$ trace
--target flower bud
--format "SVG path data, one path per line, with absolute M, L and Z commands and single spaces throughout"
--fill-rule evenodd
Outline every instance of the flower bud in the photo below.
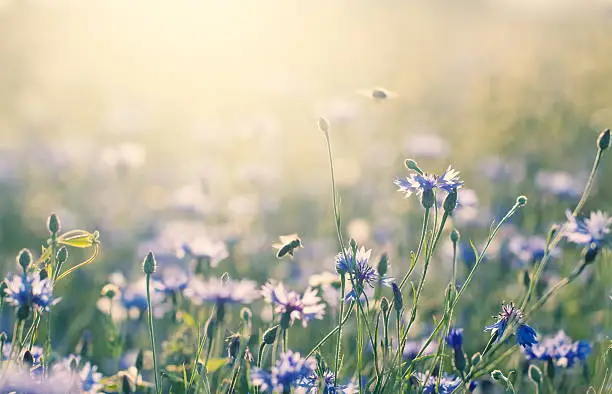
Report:
M 22 249 L 19 253 L 17 259 L 18 264 L 22 267 L 23 271 L 26 272 L 28 268 L 32 261 L 32 256 L 31 252 L 27 249 Z
M 586 265 L 591 264 L 596 258 L 598 254 L 599 250 L 598 244 L 592 243 L 587 249 L 586 247 L 584 252 L 583 259 L 583 260 Z
M 389 310 L 389 302 L 387 298 L 383 296 L 381 299 L 380 304 L 381 311 L 382 311 L 384 315 L 388 315 L 387 314 Z
M 122 380 L 122 384 L 121 393 L 124 394 L 131 394 L 132 392 L 131 384 L 127 375 L 123 375 Z
M 107 298 L 111 300 L 115 299 L 120 294 L 120 290 L 119 289 L 116 285 L 112 284 L 109 283 L 104 286 L 101 291 L 100 296 L 103 297 Z
M 609 148 L 611 144 L 611 135 L 610 129 L 604 129 L 600 134 L 597 141 L 599 150 L 603 151 Z
M 60 221 L 58 217 L 55 213 L 53 213 L 48 217 L 47 224 L 47 228 L 51 235 L 55 235 L 56 234 L 61 230 L 61 226 Z
M 328 121 L 323 117 L 319 117 L 317 123 L 317 125 L 320 131 L 324 133 L 326 136 L 328 135 L 330 126 Z
M 143 262 L 143 270 L 146 275 L 150 275 L 154 273 L 156 270 L 157 263 L 153 254 L 151 251 L 149 251 Z
M 482 358 L 480 352 L 476 352 L 478 353 L 473 354 L 471 358 L 471 365 L 474 366 L 478 365 L 480 362 Z
M 140 349 L 137 354 L 136 360 L 134 365 L 138 372 L 140 372 L 143 370 L 144 362 L 144 353 L 143 349 Z
M 25 365 L 29 368 L 33 368 L 32 367 L 34 363 L 34 359 L 33 356 L 30 351 L 26 350 L 23 356 L 23 360 L 24 364 Z
M 455 368 L 459 371 L 465 371 L 466 369 L 467 364 L 466 360 L 465 355 L 461 347 L 460 347 L 453 350 L 454 360 L 454 364 Z
M 454 228 L 453 228 L 450 234 L 450 238 L 453 243 L 456 244 L 460 239 L 460 232 Z
M 516 204 L 520 207 L 525 206 L 528 200 L 526 196 L 520 195 L 522 196 L 517 197 L 516 202 Z
M 383 253 L 380 258 L 377 268 L 377 271 L 379 275 L 379 277 L 383 277 L 387 274 L 388 270 L 388 257 L 387 253 Z
M 531 380 L 538 385 L 541 384 L 542 380 L 542 373 L 538 367 L 533 364 L 529 366 L 528 373 L 529 379 Z
M 251 309 L 247 307 L 243 307 L 240 312 L 241 319 L 246 323 L 250 323 L 252 320 L 252 314 L 253 316 Z
M 270 345 L 273 344 L 276 338 L 277 333 L 279 325 L 275 325 L 266 330 L 263 335 L 263 341 L 266 345 Z
M 7 341 L 8 337 L 6 332 L 2 331 L 1 333 L 0 331 L 0 342 L 3 344 Z
M 421 196 L 421 202 L 423 207 L 427 209 L 431 208 L 435 204 L 435 200 L 434 193 L 432 189 L 427 189 L 425 190 L 424 190 Z
M 550 359 L 547 360 L 546 371 L 548 377 L 551 381 L 554 380 L 555 376 L 555 365 L 552 359 L 548 358 Z
M 422 175 L 424 173 L 423 172 L 420 168 L 415 160 L 411 159 L 406 159 L 404 163 L 405 166 L 410 170 L 416 171 L 418 173 Z
M 67 260 L 68 254 L 67 250 L 65 246 L 61 246 L 57 252 L 56 257 L 57 262 L 60 264 L 64 263 Z
M 48 274 L 47 270 L 43 268 L 43 269 L 40 270 L 39 274 L 39 278 L 41 281 L 46 279 L 48 278 Z
M 392 283 L 393 299 L 393 306 L 397 313 L 401 313 L 401 311 L 403 308 L 403 300 L 401 292 L 398 285 L 396 283 Z
M 443 204 L 444 211 L 449 215 L 453 212 L 457 205 L 457 200 L 458 196 L 457 189 L 453 189 L 446 197 Z
M 507 379 L 504 375 L 502 371 L 498 370 L 495 370 L 491 372 L 491 378 L 497 382 L 505 382 Z
M 16 316 L 18 320 L 26 320 L 30 315 L 30 306 L 28 305 L 21 305 L 16 311 Z

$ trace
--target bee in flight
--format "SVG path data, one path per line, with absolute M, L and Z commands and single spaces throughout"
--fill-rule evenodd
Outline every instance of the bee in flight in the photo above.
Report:
M 299 247 L 303 247 L 301 240 L 297 234 L 291 234 L 278 237 L 282 243 L 276 243 L 271 245 L 278 250 L 276 257 L 280 259 L 284 257 L 284 256 L 288 254 L 293 257 L 295 250 Z
M 382 88 L 376 87 L 378 88 L 368 89 L 359 90 L 356 92 L 362 95 L 373 99 L 376 101 L 381 101 L 398 97 L 398 94 L 387 90 Z

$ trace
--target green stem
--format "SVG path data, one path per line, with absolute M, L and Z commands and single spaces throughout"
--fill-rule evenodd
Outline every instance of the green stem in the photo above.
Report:
M 312 356 L 316 350 L 320 348 L 325 342 L 337 332 L 339 331 L 341 325 L 345 323 L 349 318 L 352 313 L 353 307 L 352 309 L 353 304 L 352 300 L 351 302 L 344 317 L 341 322 L 324 337 L 315 345 L 307 355 L 306 358 L 308 358 Z
M 150 283 L 151 275 L 146 273 L 146 290 L 148 309 L 148 320 L 149 330 L 151 342 L 153 362 L 153 370 L 154 374 L 155 388 L 157 393 L 161 393 L 161 387 L 159 386 L 157 362 L 154 329 L 153 318 L 153 312 L 151 299 L 150 292 Z
M 415 268 L 417 262 L 422 250 L 426 236 L 429 219 L 430 213 L 430 209 L 426 208 L 425 210 L 420 240 L 418 245 L 417 252 L 412 262 L 408 271 L 405 275 L 400 283 L 399 288 L 401 290 L 407 281 L 409 277 Z
M 342 338 L 342 330 L 344 310 L 344 301 L 346 286 L 346 280 L 345 275 L 343 272 L 341 275 L 341 293 L 339 313 L 338 318 L 339 322 L 338 327 L 338 333 L 336 342 L 336 346 L 334 362 L 334 389 L 337 385 L 338 373 L 340 362 L 340 358 Z

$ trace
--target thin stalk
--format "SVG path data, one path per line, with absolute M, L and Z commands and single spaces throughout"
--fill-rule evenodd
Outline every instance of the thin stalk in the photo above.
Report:
M 407 281 L 409 277 L 415 268 L 423 247 L 427 232 L 428 225 L 430 213 L 430 209 L 426 208 L 425 210 L 422 228 L 421 235 L 418 246 L 416 255 L 413 262 L 411 262 L 410 268 L 401 281 L 399 286 L 400 290 L 401 290 Z
M 342 330 L 344 310 L 344 302 L 346 286 L 346 280 L 345 275 L 343 272 L 341 275 L 341 293 L 339 313 L 338 318 L 339 322 L 338 327 L 338 333 L 336 343 L 336 347 L 334 361 L 334 389 L 337 385 L 339 367 L 340 363 L 340 359 L 342 336 Z
M 361 377 L 362 373 L 362 345 L 363 347 L 362 338 L 362 330 L 360 314 L 358 312 L 356 316 L 357 326 L 357 376 L 359 388 L 359 392 L 363 394 L 363 386 Z M 359 301 L 356 302 L 359 304 Z
M 344 317 L 341 322 L 324 337 L 315 345 L 307 355 L 306 358 L 308 358 L 312 356 L 316 350 L 320 348 L 327 340 L 337 332 L 340 330 L 340 326 L 346 322 L 349 318 L 352 313 L 353 307 L 352 309 L 353 303 L 351 300 L 351 302 Z
M 161 387 L 159 386 L 156 350 L 154 330 L 152 305 L 150 293 L 150 283 L 151 275 L 146 273 L 146 290 L 148 309 L 148 320 L 149 330 L 151 342 L 153 362 L 153 367 L 155 387 L 157 393 L 161 393 Z

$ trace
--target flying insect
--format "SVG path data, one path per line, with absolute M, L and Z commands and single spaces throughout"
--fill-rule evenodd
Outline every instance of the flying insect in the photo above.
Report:
M 274 248 L 278 249 L 276 256 L 279 260 L 288 254 L 293 258 L 296 248 L 303 247 L 301 239 L 299 238 L 297 234 L 291 234 L 289 235 L 280 236 L 279 238 L 281 242 L 280 243 L 276 243 L 272 245 Z

